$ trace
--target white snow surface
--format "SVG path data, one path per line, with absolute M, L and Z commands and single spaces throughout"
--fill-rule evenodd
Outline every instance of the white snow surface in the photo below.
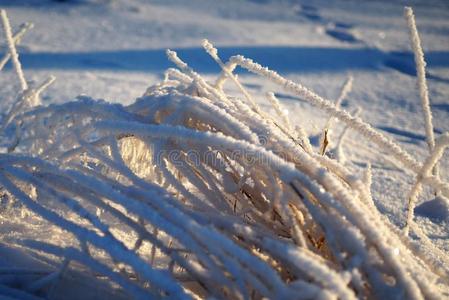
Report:
M 35 26 L 26 34 L 18 48 L 20 59 L 27 79 L 39 83 L 52 74 L 57 79 L 42 95 L 44 105 L 67 102 L 82 94 L 112 102 L 130 104 L 145 92 L 147 87 L 160 81 L 165 69 L 172 66 L 164 54 L 167 48 L 176 50 L 181 58 L 206 78 L 213 79 L 220 70 L 216 64 L 202 49 L 200 40 L 207 38 L 217 47 L 222 58 L 237 54 L 241 54 L 275 70 L 287 78 L 303 84 L 328 99 L 337 99 L 341 88 L 349 75 L 354 76 L 353 88 L 340 106 L 351 112 L 361 108 L 360 117 L 393 139 L 422 163 L 428 153 L 423 115 L 416 80 L 416 74 L 407 26 L 403 16 L 403 6 L 413 6 L 427 64 L 427 79 L 436 137 L 449 130 L 449 3 L 444 0 L 420 1 L 294 0 L 229 0 L 225 1 L 211 0 L 84 0 L 61 2 L 45 0 L 0 0 L 0 7 L 7 10 L 13 28 L 24 22 L 32 22 Z M 378 148 L 362 139 L 357 133 L 349 130 L 342 146 L 348 167 L 356 174 L 361 175 L 368 161 L 372 164 L 373 179 L 372 194 L 376 206 L 396 227 L 403 228 L 407 215 L 407 194 L 415 180 L 411 174 L 380 153 Z M 318 147 L 321 131 L 327 120 L 327 116 L 301 99 L 281 90 L 271 82 L 239 70 L 239 79 L 255 99 L 263 99 L 266 92 L 274 92 L 293 125 L 302 125 L 310 136 L 314 146 Z M 416 212 L 415 221 L 437 247 L 449 255 L 449 213 L 434 211 L 449 208 L 442 205 L 430 205 Z M 0 264 L 24 267 L 34 263 L 25 261 L 25 255 L 7 248 L 16 236 L 25 236 L 28 229 L 36 239 L 32 224 L 5 226 L 10 223 L 0 215 Z M 0 112 L 4 115 L 12 104 L 20 87 L 11 63 L 0 74 Z M 440 163 L 441 178 L 449 179 L 449 156 L 446 152 Z M 106 286 L 94 289 L 84 288 L 92 299 L 99 295 L 104 298 L 109 292 Z M 331 141 L 335 147 L 339 135 L 344 127 L 340 122 L 334 122 Z M 426 189 L 419 199 L 416 206 L 435 197 Z M 257 103 L 265 110 L 274 114 L 275 110 L 266 101 Z M 39 232 L 42 238 L 54 239 L 56 232 Z M 80 276 L 73 273 L 73 281 L 89 286 Z M 7 49 L 2 32 L 0 46 L 3 54 Z M 58 287 L 75 293 L 74 286 Z M 119 294 L 109 295 L 120 298 Z

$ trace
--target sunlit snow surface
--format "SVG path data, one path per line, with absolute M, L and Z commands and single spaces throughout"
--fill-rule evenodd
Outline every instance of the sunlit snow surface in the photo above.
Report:
M 295 81 L 302 83 L 328 99 L 336 99 L 343 83 L 350 74 L 354 77 L 353 89 L 341 106 L 351 112 L 360 106 L 362 118 L 397 141 L 403 147 L 422 161 L 427 153 L 424 125 L 417 87 L 413 56 L 403 15 L 403 4 L 414 8 L 426 58 L 428 83 L 436 136 L 449 130 L 449 3 L 445 1 L 328 1 L 251 1 L 161 0 L 157 1 L 133 0 L 85 0 L 60 2 L 40 0 L 0 0 L 0 7 L 6 9 L 14 27 L 28 20 L 36 26 L 26 35 L 18 49 L 27 79 L 39 82 L 52 73 L 58 79 L 43 95 L 43 104 L 67 102 L 82 94 L 109 101 L 130 104 L 145 91 L 147 87 L 161 80 L 163 71 L 171 66 L 165 55 L 165 48 L 175 49 L 180 57 L 207 78 L 214 78 L 220 69 L 201 47 L 201 39 L 206 38 L 215 44 L 223 58 L 236 54 L 245 55 Z M 368 160 L 372 163 L 374 182 L 372 193 L 377 208 L 396 225 L 402 228 L 406 217 L 407 194 L 415 178 L 379 153 L 378 148 L 366 142 L 353 132 L 349 132 L 344 145 L 348 167 L 359 175 Z M 316 143 L 327 117 L 315 108 L 261 78 L 239 71 L 239 79 L 256 99 L 264 99 L 265 92 L 274 91 L 287 111 L 292 123 L 301 124 Z M 44 239 L 54 240 L 61 232 L 36 230 L 40 221 L 29 215 L 16 215 L 24 220 L 22 224 L 0 215 L 0 267 L 14 265 L 21 269 L 33 265 L 42 269 L 37 262 L 15 250 L 7 249 L 8 243 L 18 237 L 42 235 Z M 436 213 L 435 210 L 448 209 L 443 205 L 429 205 L 417 212 L 416 221 L 438 247 L 449 253 L 449 213 Z M 12 67 L 8 66 L 0 75 L 0 111 L 3 115 L 13 102 L 18 86 Z M 96 286 L 86 297 L 104 297 L 109 292 L 108 287 Z M 440 175 L 447 180 L 449 163 L 447 153 L 441 161 Z M 74 281 L 89 287 L 90 283 L 82 279 L 82 274 L 72 273 Z M 429 191 L 425 191 L 419 202 L 435 198 Z M 58 286 L 58 294 L 66 289 L 75 293 L 74 286 Z M 270 112 L 274 112 L 267 102 L 260 102 L 261 107 Z M 334 130 L 336 139 L 343 126 L 337 124 Z M 0 34 L 2 51 L 6 50 Z

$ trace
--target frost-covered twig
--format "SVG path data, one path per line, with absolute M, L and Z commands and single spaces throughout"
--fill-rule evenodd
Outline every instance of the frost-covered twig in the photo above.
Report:
M 0 12 L 1 17 L 6 39 L 13 64 L 15 70 L 19 80 L 21 87 L 22 91 L 24 91 L 28 89 L 28 85 L 24 76 L 22 69 L 21 64 L 18 58 L 18 54 L 16 50 L 14 39 L 12 35 L 11 27 L 5 10 L 1 9 Z
M 409 30 L 410 38 L 414 55 L 415 62 L 417 74 L 418 86 L 424 118 L 425 124 L 426 138 L 429 149 L 429 152 L 433 150 L 435 143 L 432 120 L 432 115 L 430 105 L 425 71 L 426 63 L 424 58 L 424 54 L 421 45 L 421 41 L 417 29 L 414 15 L 413 11 L 411 7 L 405 7 L 404 12 L 407 23 Z
M 22 38 L 28 30 L 32 29 L 35 26 L 31 23 L 25 23 L 21 25 L 18 31 L 14 34 L 13 39 L 13 40 L 15 44 L 16 45 L 20 44 Z M 11 57 L 11 54 L 9 50 L 7 53 L 5 53 L 3 57 L 0 61 L 0 71 L 2 70 Z
M 371 141 L 381 146 L 384 150 L 389 152 L 399 161 L 405 166 L 413 171 L 417 172 L 420 167 L 419 163 L 399 146 L 390 139 L 372 128 L 373 127 L 359 119 L 352 116 L 345 111 L 339 109 L 331 102 L 321 97 L 305 87 L 290 80 L 288 80 L 282 77 L 277 73 L 266 68 L 242 56 L 238 55 L 231 58 L 231 61 L 247 69 L 252 72 L 268 78 L 279 85 L 303 98 L 332 116 L 336 117 L 349 126 L 360 133 Z
M 64 260 L 61 267 L 56 271 L 48 275 L 43 277 L 29 285 L 24 289 L 30 292 L 35 292 L 39 290 L 48 285 L 52 285 L 52 286 L 56 285 L 57 281 L 58 281 L 69 264 L 69 260 Z
M 257 105 L 249 94 L 232 72 L 222 61 L 219 57 L 218 55 L 218 51 L 209 41 L 205 39 L 202 43 L 203 48 L 204 48 L 209 55 L 213 58 L 222 69 L 222 70 L 236 85 L 256 112 L 260 113 L 260 109 L 258 105 Z
M 282 109 L 280 105 L 279 101 L 273 92 L 268 92 L 266 95 L 267 98 L 277 114 L 281 119 L 282 121 L 289 131 L 289 132 L 293 132 L 293 130 L 292 125 L 291 125 L 287 115 Z
M 337 161 L 338 159 L 340 163 L 344 164 L 346 160 L 346 156 L 345 156 L 343 148 L 344 140 L 347 134 L 349 127 L 350 126 L 345 126 L 339 137 L 338 141 L 335 147 L 335 154 Z M 354 117 L 358 117 L 362 109 L 358 108 L 353 112 Z M 324 153 L 319 153 L 322 155 L 325 153 L 323 152 Z
M 330 129 L 332 125 L 333 120 L 333 116 L 330 116 L 324 126 L 320 139 L 320 149 L 319 154 L 324 155 L 326 151 L 326 149 L 329 143 L 329 139 Z M 351 90 L 352 89 L 353 77 L 349 76 L 342 88 L 339 96 L 335 102 L 335 107 L 340 108 L 341 103 L 343 99 L 345 99 L 347 95 Z
M 431 153 L 424 163 L 420 171 L 417 175 L 417 179 L 410 192 L 408 196 L 409 201 L 408 204 L 408 209 L 406 225 L 404 229 L 404 234 L 408 236 L 410 225 L 413 221 L 414 211 L 415 205 L 422 188 L 422 180 L 430 176 L 432 170 L 438 162 L 442 156 L 446 148 L 449 147 L 449 133 L 445 133 L 438 138 Z

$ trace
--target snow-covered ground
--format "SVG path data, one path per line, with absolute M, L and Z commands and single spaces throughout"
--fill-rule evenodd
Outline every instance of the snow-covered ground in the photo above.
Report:
M 46 90 L 43 96 L 43 105 L 68 102 L 81 94 L 108 101 L 129 104 L 144 93 L 147 87 L 161 81 L 165 69 L 172 66 L 164 54 L 167 48 L 176 50 L 181 58 L 207 78 L 215 78 L 220 69 L 201 47 L 201 40 L 206 38 L 215 44 L 223 58 L 241 54 L 269 67 L 290 79 L 303 84 L 327 99 L 336 99 L 343 84 L 349 75 L 354 76 L 353 89 L 341 106 L 351 112 L 360 107 L 360 117 L 393 139 L 422 162 L 428 153 L 422 111 L 416 83 L 416 72 L 406 23 L 403 17 L 403 6 L 408 5 L 414 8 L 426 58 L 428 84 L 436 136 L 449 130 L 449 3 L 445 1 L 400 1 L 314 0 L 310 1 L 240 0 L 215 1 L 211 0 L 86 0 L 59 2 L 44 0 L 0 0 L 0 8 L 6 9 L 14 29 L 22 22 L 32 22 L 35 26 L 23 39 L 18 50 L 27 79 L 39 83 L 49 75 L 56 75 L 56 82 Z M 347 166 L 359 175 L 368 161 L 372 163 L 374 177 L 372 191 L 376 206 L 396 226 L 403 227 L 406 219 L 407 195 L 415 178 L 354 132 L 349 132 L 344 145 Z M 264 96 L 265 92 L 274 91 L 294 124 L 303 125 L 316 145 L 327 116 L 301 99 L 280 89 L 271 82 L 238 70 L 240 80 L 265 111 L 274 112 Z M 416 221 L 437 247 L 449 254 L 449 210 L 444 208 L 425 210 L 416 216 Z M 17 261 L 17 252 L 6 249 L 16 238 L 37 233 L 25 224 L 8 226 L 8 220 L 0 216 L 0 266 L 9 259 Z M 12 66 L 8 65 L 0 74 L 0 111 L 4 114 L 12 104 L 19 87 Z M 440 162 L 441 178 L 449 179 L 447 153 Z M 336 141 L 343 127 L 337 123 L 330 142 Z M 430 191 L 425 191 L 419 202 L 432 199 Z M 7 51 L 1 34 L 1 52 Z M 106 289 L 98 288 L 98 293 L 107 293 Z M 27 265 L 20 261 L 19 266 Z

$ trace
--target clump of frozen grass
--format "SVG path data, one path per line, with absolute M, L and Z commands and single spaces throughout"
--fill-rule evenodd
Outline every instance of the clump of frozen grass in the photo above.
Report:
M 267 96 L 278 114 L 274 117 L 263 112 L 232 72 L 238 66 L 265 77 L 310 102 L 380 146 L 418 176 L 417 191 L 425 183 L 447 197 L 449 191 L 448 184 L 430 172 L 448 144 L 447 133 L 439 138 L 430 156 L 423 165 L 392 141 L 358 118 L 340 109 L 338 105 L 242 56 L 234 56 L 225 64 L 211 43 L 203 41 L 204 50 L 223 68 L 215 83 L 209 83 L 170 50 L 166 53 L 179 69 L 168 69 L 164 81 L 151 87 L 133 104 L 126 107 L 80 96 L 75 102 L 42 107 L 20 95 L 18 108 L 13 108 L 3 125 L 3 135 L 13 132 L 9 154 L 0 154 L 0 186 L 12 197 L 24 204 L 27 209 L 46 221 L 45 226 L 59 227 L 71 236 L 57 236 L 47 242 L 21 238 L 17 243 L 23 247 L 60 258 L 61 267 L 19 290 L 16 286 L 6 288 L 31 298 L 36 291 L 49 295 L 71 262 L 78 262 L 116 283 L 129 295 L 139 299 L 177 298 L 260 299 L 335 299 L 378 298 L 437 299 L 442 297 L 441 287 L 447 285 L 447 257 L 434 258 L 419 250 L 377 211 L 369 191 L 372 179 L 369 165 L 361 179 L 355 176 L 341 163 L 315 152 L 302 128 L 293 129 L 273 93 Z M 238 87 L 245 99 L 224 92 L 223 88 L 229 79 Z M 416 226 L 411 226 L 415 233 L 426 238 Z

